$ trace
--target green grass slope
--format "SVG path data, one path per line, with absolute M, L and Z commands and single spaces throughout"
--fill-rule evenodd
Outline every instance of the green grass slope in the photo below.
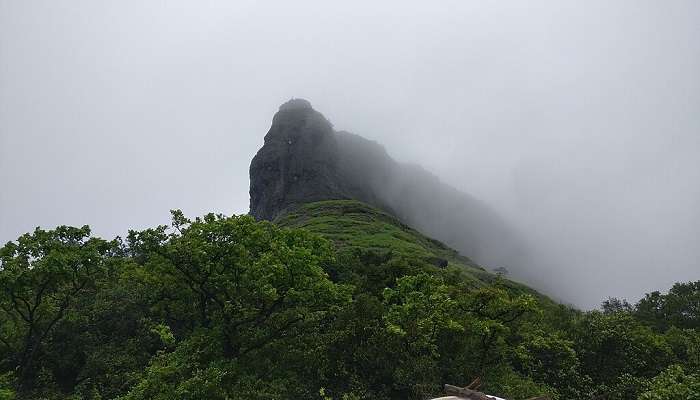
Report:
M 332 241 L 339 250 L 361 249 L 382 252 L 390 252 L 394 255 L 402 256 L 414 262 L 430 267 L 445 268 L 445 261 L 448 268 L 456 268 L 478 285 L 496 280 L 496 275 L 486 270 L 467 257 L 460 254 L 439 241 L 430 238 L 404 224 L 392 215 L 355 200 L 328 200 L 300 205 L 273 221 L 282 227 L 302 228 L 321 235 Z M 541 294 L 517 282 L 505 280 L 512 289 L 536 294 L 539 298 L 545 298 Z

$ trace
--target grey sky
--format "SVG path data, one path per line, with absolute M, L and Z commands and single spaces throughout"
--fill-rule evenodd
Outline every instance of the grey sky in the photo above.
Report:
M 248 164 L 261 144 L 278 105 L 292 97 L 307 98 L 339 128 L 382 142 L 397 160 L 420 163 L 452 185 L 488 202 L 532 242 L 542 286 L 559 298 L 590 308 L 609 295 L 635 299 L 646 291 L 668 288 L 673 282 L 700 278 L 700 1 L 548 1 L 340 2 L 176 1 L 0 1 L 0 242 L 11 240 L 36 226 L 90 224 L 98 235 L 110 236 L 168 221 L 168 209 L 181 207 L 189 216 L 207 212 L 242 213 L 248 210 Z

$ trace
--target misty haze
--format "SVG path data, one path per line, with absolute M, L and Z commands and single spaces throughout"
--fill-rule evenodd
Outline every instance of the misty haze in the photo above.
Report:
M 210 213 L 252 216 L 250 224 L 267 220 L 286 229 L 304 228 L 330 241 L 338 253 L 327 257 L 342 265 L 391 265 L 391 279 L 358 285 L 344 268 L 318 261 L 333 284 L 395 290 L 393 279 L 415 273 L 416 263 L 438 274 L 466 274 L 465 286 L 478 288 L 505 279 L 513 293 L 543 297 L 545 314 L 559 306 L 582 312 L 602 308 L 641 316 L 646 293 L 666 293 L 677 283 L 700 281 L 700 3 L 691 0 L 653 1 L 404 2 L 260 2 L 22 1 L 0 0 L 0 245 L 36 229 L 90 225 L 89 235 L 109 240 L 119 236 L 124 242 L 106 253 L 148 264 L 151 254 L 177 254 L 145 248 L 156 242 L 174 244 L 149 230 L 159 225 L 177 225 L 177 209 L 190 218 Z M 74 368 L 52 366 L 43 341 L 62 326 L 63 314 L 54 323 L 29 328 L 25 339 L 8 334 L 20 329 L 0 319 L 0 399 L 5 385 L 20 398 L 37 397 L 46 371 Z M 437 398 L 433 381 L 409 389 L 383 392 L 367 377 L 369 390 L 342 389 L 325 382 L 329 400 L 352 392 L 353 398 Z M 170 309 L 155 301 L 167 316 L 139 316 L 151 324 L 143 330 L 185 341 L 187 314 L 171 320 Z M 514 372 L 533 380 L 533 394 L 586 399 L 605 390 L 568 392 L 554 383 L 521 373 L 514 361 Z M 488 367 L 487 355 L 464 369 L 482 378 L 491 394 L 513 396 Z M 147 398 L 146 374 L 100 394 L 105 398 Z M 78 393 L 83 379 L 96 387 L 111 387 L 96 375 L 55 378 L 56 393 Z M 669 365 L 682 365 L 688 375 L 700 366 L 676 358 L 644 378 L 651 382 Z M 6 271 L 21 251 L 9 245 L 2 257 Z M 133 358 L 136 370 L 152 362 L 153 352 Z M 33 319 L 30 305 L 26 314 L 1 316 L 6 321 Z M 10 284 L 0 279 L 8 294 L 8 306 L 18 301 Z M 203 328 L 217 320 L 204 317 L 211 299 L 202 304 Z M 46 310 L 70 310 L 72 306 L 57 301 Z M 600 378 L 582 370 L 588 387 Z M 224 353 L 247 352 L 227 342 Z M 317 297 L 340 299 L 341 289 Z M 258 234 L 246 225 L 238 230 L 256 238 Z M 444 367 L 439 379 L 457 379 Z M 700 326 L 676 323 L 673 327 L 694 330 Z M 699 296 L 688 306 L 697 313 Z M 162 347 L 177 354 L 175 343 Z

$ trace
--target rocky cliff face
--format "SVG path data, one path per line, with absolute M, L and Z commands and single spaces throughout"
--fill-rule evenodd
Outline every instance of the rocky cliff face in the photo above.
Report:
M 273 119 L 272 125 L 265 138 L 265 143 L 253 159 L 250 168 L 250 213 L 257 219 L 273 220 L 293 205 L 328 199 L 356 199 L 384 209 L 389 209 L 376 195 L 367 181 L 369 177 L 386 175 L 386 162 L 391 161 L 382 147 L 361 137 L 344 132 L 335 132 L 330 123 L 323 115 L 313 109 L 308 101 L 301 99 L 294 99 L 282 105 Z
M 511 269 L 511 261 L 522 248 L 505 225 L 489 208 L 472 197 L 453 189 L 419 166 L 399 163 L 392 159 L 381 145 L 351 133 L 334 131 L 331 123 L 305 100 L 294 99 L 282 105 L 275 116 L 263 146 L 253 159 L 250 168 L 250 213 L 257 219 L 273 220 L 298 204 L 331 199 L 355 199 L 385 210 L 424 233 L 440 240 L 488 266 L 506 266 Z
M 250 166 L 250 212 L 255 218 L 272 220 L 285 210 L 289 205 L 339 197 L 342 192 L 337 173 L 338 148 L 331 124 L 305 100 L 297 99 L 283 104 L 273 119 L 272 125 L 265 138 L 264 146 L 258 151 Z

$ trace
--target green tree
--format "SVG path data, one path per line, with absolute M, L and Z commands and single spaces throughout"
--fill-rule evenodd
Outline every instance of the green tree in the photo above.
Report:
M 574 349 L 574 343 L 557 333 L 546 332 L 540 329 L 533 329 L 525 333 L 523 342 L 515 348 L 514 353 L 516 370 L 538 382 L 545 384 L 553 389 L 556 393 L 556 397 L 563 399 L 577 399 L 590 397 L 591 380 L 587 377 L 581 375 L 578 357 Z
M 0 318 L 1 322 L 0 341 L 4 345 L 2 362 L 6 371 L 9 367 L 15 371 L 19 392 L 29 389 L 43 367 L 40 359 L 46 350 L 46 345 L 58 324 L 70 317 L 75 310 L 78 300 L 83 293 L 94 290 L 95 280 L 105 269 L 110 258 L 117 250 L 117 243 L 90 237 L 90 229 L 86 226 L 79 228 L 62 226 L 47 232 L 38 228 L 31 234 L 22 235 L 16 242 L 10 242 L 0 249 Z M 65 379 L 74 380 L 75 376 L 66 376 Z M 70 382 L 65 386 L 70 386 L 76 382 Z
M 306 379 L 318 375 L 318 370 L 308 371 L 319 360 L 314 354 L 323 348 L 324 329 L 349 299 L 349 288 L 333 283 L 324 271 L 324 266 L 333 263 L 333 252 L 329 242 L 305 231 L 281 229 L 267 222 L 257 222 L 248 216 L 225 217 L 212 214 L 190 221 L 176 211 L 173 215 L 173 232 L 163 227 L 129 234 L 129 244 L 135 258 L 155 274 L 163 277 L 164 290 L 178 291 L 179 295 L 170 300 L 183 303 L 177 307 L 195 320 L 192 335 L 178 344 L 174 352 L 160 355 L 149 368 L 144 378 L 126 398 L 230 398 L 235 393 L 239 396 L 267 393 L 274 384 L 258 387 L 259 377 L 266 376 L 269 382 L 294 382 L 299 395 L 318 392 L 318 386 L 312 388 L 309 383 L 302 384 L 300 376 L 307 372 Z
M 667 294 L 663 294 L 657 291 L 647 294 L 636 304 L 636 316 L 642 321 L 652 326 L 659 331 L 664 331 L 668 329 L 672 326 L 683 329 L 700 329 L 700 280 L 695 282 L 679 283 L 674 284 Z
M 618 313 L 606 314 L 596 311 L 592 311 L 583 315 L 575 321 L 571 338 L 581 363 L 582 373 L 590 377 L 598 387 L 597 394 L 619 393 L 612 399 L 635 399 L 638 392 L 640 381 L 652 378 L 673 361 L 674 357 L 672 349 L 663 337 L 638 321 L 629 313 Z
M 653 379 L 646 390 L 640 395 L 638 400 L 696 400 L 700 399 L 700 376 L 686 373 L 681 366 L 673 365 L 668 368 Z
M 397 279 L 395 288 L 386 288 L 384 293 L 386 333 L 396 338 L 395 368 L 393 374 L 394 385 L 413 398 L 419 398 L 434 392 L 439 376 L 438 360 L 440 355 L 438 341 L 443 330 L 463 332 L 464 328 L 457 319 L 457 302 L 449 295 L 449 287 L 437 277 L 423 273 L 415 276 L 407 276 Z

